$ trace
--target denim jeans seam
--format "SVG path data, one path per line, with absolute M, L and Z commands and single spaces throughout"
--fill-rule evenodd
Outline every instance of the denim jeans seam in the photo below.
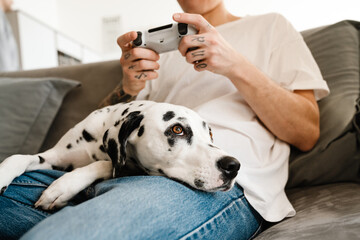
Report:
M 251 237 L 248 239 L 250 240 L 254 239 L 262 230 L 263 225 L 264 221 L 263 219 L 262 219 L 258 227 Z
M 27 204 L 21 202 L 13 199 L 6 196 L 1 196 L 8 199 L 9 199 L 9 200 L 17 203 L 28 208 L 30 208 L 37 211 L 42 214 L 46 217 L 50 216 L 51 214 L 44 211 L 40 210 L 39 209 Z
M 45 187 L 47 188 L 48 186 L 44 184 L 40 183 L 36 183 L 31 181 L 19 180 L 15 180 L 17 181 L 14 181 L 10 184 L 13 185 L 19 185 L 17 186 L 21 185 L 19 186 L 25 185 L 29 185 L 37 187 Z
M 207 220 L 194 229 L 189 232 L 185 234 L 181 237 L 179 238 L 180 240 L 189 238 L 190 237 L 197 233 L 209 223 L 215 221 L 213 220 L 219 217 L 228 209 L 234 205 L 238 202 L 240 202 L 244 200 L 245 198 L 245 196 L 241 196 L 243 197 L 236 199 L 232 201 L 224 208 L 213 216 L 211 217 Z

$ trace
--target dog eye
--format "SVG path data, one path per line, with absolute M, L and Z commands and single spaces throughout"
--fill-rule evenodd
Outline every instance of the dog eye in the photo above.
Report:
M 174 125 L 176 126 L 172 127 L 172 132 L 178 135 L 183 135 L 184 133 L 182 126 L 178 125 Z

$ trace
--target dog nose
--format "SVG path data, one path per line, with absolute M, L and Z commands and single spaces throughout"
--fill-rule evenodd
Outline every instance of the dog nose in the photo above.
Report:
M 218 168 L 222 171 L 225 176 L 232 179 L 236 177 L 239 169 L 240 169 L 240 164 L 237 159 L 234 158 L 229 156 L 225 156 L 218 160 L 217 165 Z

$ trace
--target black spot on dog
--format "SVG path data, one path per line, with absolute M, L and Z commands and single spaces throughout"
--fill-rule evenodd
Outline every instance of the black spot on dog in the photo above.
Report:
M 167 140 L 170 147 L 173 147 L 175 143 L 175 139 L 171 138 L 168 138 Z
M 79 140 L 82 141 L 83 139 L 83 137 L 80 137 Z
M 99 161 L 101 159 L 97 158 L 97 157 L 94 153 L 92 156 L 92 157 L 95 161 Z
M 76 140 L 77 145 L 79 142 L 79 140 Z
M 7 188 L 7 186 L 5 186 L 1 189 L 0 194 L 1 196 L 5 191 Z
M 64 171 L 69 172 L 73 170 L 74 168 L 72 164 L 70 164 L 70 165 L 66 167 Z
M 109 139 L 108 143 L 107 144 L 107 153 L 111 159 L 113 164 L 113 166 L 117 165 L 118 161 L 118 145 L 116 141 L 114 140 L 116 139 Z
M 106 108 L 108 114 L 110 112 L 110 108 Z
M 120 122 L 120 120 L 119 120 L 115 122 L 114 127 L 118 126 Z
M 204 120 L 202 123 L 204 129 L 206 129 L 206 122 Z
M 169 147 L 168 151 L 171 152 L 172 151 Z
M 107 140 L 108 134 L 109 129 L 107 129 L 104 134 L 103 137 L 103 142 L 104 144 Z
M 128 114 L 129 108 L 126 108 L 122 113 L 121 115 L 124 116 L 127 112 Z
M 63 167 L 59 167 L 54 165 L 52 165 L 52 168 L 53 170 L 64 171 L 64 168 Z
M 158 172 L 161 174 L 165 175 L 164 171 L 162 169 L 158 169 Z
M 66 147 L 67 149 L 71 149 L 72 147 L 73 146 L 69 143 Z
M 176 118 L 180 121 L 183 121 L 187 119 L 183 117 L 182 117 L 180 117 Z
M 138 133 L 138 137 L 141 137 L 143 135 L 144 131 L 144 125 L 142 125 L 139 130 Z
M 199 179 L 195 179 L 194 182 L 195 186 L 198 188 L 202 188 L 204 185 L 204 181 L 203 181 Z
M 103 152 L 105 153 L 106 152 L 104 146 L 102 145 L 100 145 L 99 149 Z
M 173 111 L 170 111 L 166 112 L 163 116 L 163 121 L 168 121 L 175 117 L 175 113 Z
M 65 167 L 61 167 L 53 165 L 51 166 L 53 170 L 64 171 L 65 171 L 69 172 L 73 170 L 74 168 L 72 164 L 68 165 L 65 169 Z
M 145 104 L 140 104 L 139 107 L 143 106 Z
M 84 129 L 82 133 L 82 135 L 87 142 L 96 141 L 94 137 L 88 132 Z
M 125 116 L 126 120 L 133 120 L 137 117 L 138 117 L 140 113 L 142 112 L 138 111 L 132 111 L 134 112 L 130 112 L 126 117 Z M 142 116 L 143 119 L 143 115 L 141 115 L 139 116 Z
M 185 135 L 186 139 L 188 144 L 191 145 L 192 143 L 193 134 L 192 130 L 190 126 L 187 126 L 185 129 L 186 134 Z
M 38 155 L 39 159 L 39 163 L 41 164 L 45 162 L 45 159 L 43 157 L 39 156 Z
M 219 148 L 211 144 L 208 144 L 208 146 L 211 146 L 209 147 L 214 148 L 219 149 Z
M 92 185 L 95 185 L 105 180 L 104 178 L 100 178 L 98 179 L 95 181 L 94 181 Z

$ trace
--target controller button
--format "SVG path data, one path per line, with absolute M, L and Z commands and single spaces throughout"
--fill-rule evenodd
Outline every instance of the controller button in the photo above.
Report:
M 134 45 L 136 46 L 140 46 L 142 43 L 142 32 L 138 31 L 137 33 L 137 37 L 133 42 Z
M 186 35 L 188 32 L 188 24 L 182 23 L 178 23 L 178 31 L 180 35 Z

